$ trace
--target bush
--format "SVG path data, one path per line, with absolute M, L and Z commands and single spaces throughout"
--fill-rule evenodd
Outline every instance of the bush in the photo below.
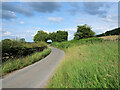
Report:
M 26 56 L 31 54 L 35 52 L 37 52 L 40 51 L 38 52 L 45 50 L 43 49 L 47 48 L 47 44 L 43 42 L 35 43 L 22 43 L 17 40 L 4 39 L 6 40 L 2 40 L 2 60 L 3 62 L 9 59 L 10 58 L 15 58 L 23 56 Z

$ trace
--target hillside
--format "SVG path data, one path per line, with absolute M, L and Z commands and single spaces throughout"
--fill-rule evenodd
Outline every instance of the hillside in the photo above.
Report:
M 120 35 L 120 27 L 118 28 L 116 28 L 112 30 L 108 31 L 107 31 L 104 33 L 97 35 L 95 36 L 99 37 L 103 36 L 116 35 Z
M 120 39 L 119 35 L 114 35 L 110 36 L 103 36 L 99 38 L 101 38 L 105 40 L 119 40 Z

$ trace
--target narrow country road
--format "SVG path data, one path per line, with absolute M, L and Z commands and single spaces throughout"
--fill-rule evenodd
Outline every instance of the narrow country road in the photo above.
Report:
M 43 59 L 37 62 L 36 63 L 26 67 L 20 70 L 14 72 L 6 76 L 2 79 L 2 88 L 43 88 L 47 83 L 47 82 L 52 75 L 54 71 L 55 70 L 57 65 L 59 64 L 60 60 L 62 60 L 63 56 L 65 55 L 64 51 L 58 49 L 53 47 L 51 47 L 52 51 L 50 54 L 51 55 L 49 55 Z

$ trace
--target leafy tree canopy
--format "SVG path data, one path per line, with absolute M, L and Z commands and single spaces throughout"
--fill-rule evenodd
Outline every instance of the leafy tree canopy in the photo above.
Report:
M 42 31 L 37 31 L 39 32 L 35 35 L 33 40 L 36 42 L 42 41 L 47 42 L 48 39 L 49 41 L 49 39 L 53 41 L 51 42 L 58 42 L 67 41 L 68 39 L 68 32 L 66 31 L 60 31 L 54 32 L 47 34 L 46 32 Z
M 91 30 L 91 27 L 89 25 L 88 27 L 86 23 L 85 25 L 81 26 L 77 26 L 78 28 L 77 27 L 77 32 L 74 33 L 74 39 L 79 40 L 79 39 L 88 38 L 95 36 L 95 32 Z
M 18 41 L 21 43 L 25 43 L 25 39 L 23 38 L 22 38 Z
M 41 30 L 42 31 L 38 31 L 36 35 L 35 35 L 33 40 L 36 42 L 38 42 L 42 41 L 46 42 L 48 38 L 48 34 L 45 32 Z
M 57 42 L 67 41 L 68 39 L 68 32 L 66 31 L 57 31 L 56 34 L 56 38 Z

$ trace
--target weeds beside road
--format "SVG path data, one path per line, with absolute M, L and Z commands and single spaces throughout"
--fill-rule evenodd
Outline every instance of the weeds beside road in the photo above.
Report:
M 48 88 L 118 88 L 119 84 L 118 75 L 118 41 L 99 41 L 99 38 L 98 41 L 95 41 L 95 40 L 91 43 L 91 40 L 90 42 L 88 38 L 87 40 L 83 40 L 83 42 L 85 43 L 81 44 L 82 42 L 82 40 L 76 41 L 63 42 L 67 44 L 57 43 L 54 46 L 61 48 L 66 51 L 66 55 L 65 58 L 61 64 L 57 69 L 54 75 L 50 80 L 49 85 L 48 83 Z M 66 48 L 63 48 L 67 46 L 70 46 Z M 73 42 L 73 44 L 71 43 L 69 42 Z M 89 41 L 90 43 L 88 43 Z
M 42 52 L 38 52 L 31 54 L 33 55 L 28 55 L 28 56 L 21 58 L 23 57 L 16 59 L 10 59 L 4 63 L 2 65 L 2 70 L 1 68 L 2 72 L 2 76 L 3 76 L 13 71 L 20 69 L 24 67 L 32 64 L 42 59 L 48 55 L 49 53 L 50 55 L 51 49 L 48 45 L 46 49 L 45 48 Z

